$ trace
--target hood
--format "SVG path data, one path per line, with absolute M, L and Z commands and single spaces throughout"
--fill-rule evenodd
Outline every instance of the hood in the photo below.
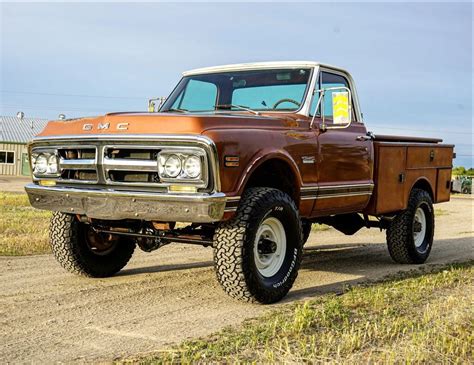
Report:
M 297 115 L 291 114 L 253 115 L 241 113 L 188 114 L 174 113 L 114 113 L 101 116 L 67 120 L 50 121 L 37 137 L 79 135 L 122 134 L 201 134 L 205 131 L 213 129 L 258 128 L 282 128 L 295 127 Z

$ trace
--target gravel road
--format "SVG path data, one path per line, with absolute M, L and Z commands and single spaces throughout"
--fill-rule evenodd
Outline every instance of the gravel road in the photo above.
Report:
M 247 318 L 254 317 L 279 305 L 340 290 L 344 285 L 374 280 L 402 271 L 418 267 L 393 264 L 386 249 L 384 233 L 372 229 L 362 231 L 354 236 L 345 236 L 333 230 L 313 233 L 305 249 L 303 265 L 293 290 L 282 303 L 270 306 L 252 305 L 236 302 L 225 295 L 216 282 L 212 266 L 212 250 L 208 248 L 180 245 L 170 245 L 150 254 L 136 252 L 129 265 L 116 277 L 105 279 L 90 279 L 77 277 L 63 271 L 50 255 L 23 257 L 0 257 L 0 357 L 3 363 L 108 362 L 120 357 L 148 353 L 185 339 L 209 334 L 225 326 L 238 324 Z M 437 205 L 438 212 L 435 244 L 427 266 L 474 259 L 473 198 L 454 198 L 451 202 Z

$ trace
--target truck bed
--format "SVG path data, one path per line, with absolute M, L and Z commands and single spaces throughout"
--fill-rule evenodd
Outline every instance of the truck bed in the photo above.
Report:
M 378 134 L 374 136 L 374 141 L 381 142 L 399 142 L 404 143 L 402 142 L 411 143 L 440 143 L 443 141 L 442 139 L 434 138 L 419 137 L 407 136 L 383 135 L 378 135 Z
M 441 144 L 442 140 L 438 139 L 379 135 L 374 138 L 374 177 L 375 189 L 365 213 L 372 215 L 380 215 L 392 213 L 406 209 L 409 195 L 413 187 L 418 186 L 430 191 L 434 203 L 449 201 L 450 193 L 453 152 L 454 145 Z

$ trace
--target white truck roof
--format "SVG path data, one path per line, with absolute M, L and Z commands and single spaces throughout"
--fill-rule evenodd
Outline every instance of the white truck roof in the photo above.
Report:
M 184 76 L 213 73 L 217 73 L 231 71 L 256 70 L 263 69 L 288 68 L 313 68 L 318 66 L 322 66 L 343 71 L 346 72 L 346 71 L 338 67 L 311 61 L 273 61 L 271 62 L 261 62 L 249 63 L 233 64 L 209 67 L 195 69 L 183 72 L 183 76 Z

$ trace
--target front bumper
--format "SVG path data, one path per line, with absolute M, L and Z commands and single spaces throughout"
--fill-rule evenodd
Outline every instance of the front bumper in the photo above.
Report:
M 67 213 L 85 215 L 90 218 L 109 220 L 131 219 L 152 220 L 168 222 L 183 222 L 206 223 L 218 221 L 223 217 L 226 204 L 226 197 L 224 193 L 202 194 L 171 194 L 140 192 L 128 192 L 109 189 L 102 190 L 62 187 L 46 187 L 33 184 L 28 184 L 25 188 L 32 206 L 39 209 L 63 212 Z

